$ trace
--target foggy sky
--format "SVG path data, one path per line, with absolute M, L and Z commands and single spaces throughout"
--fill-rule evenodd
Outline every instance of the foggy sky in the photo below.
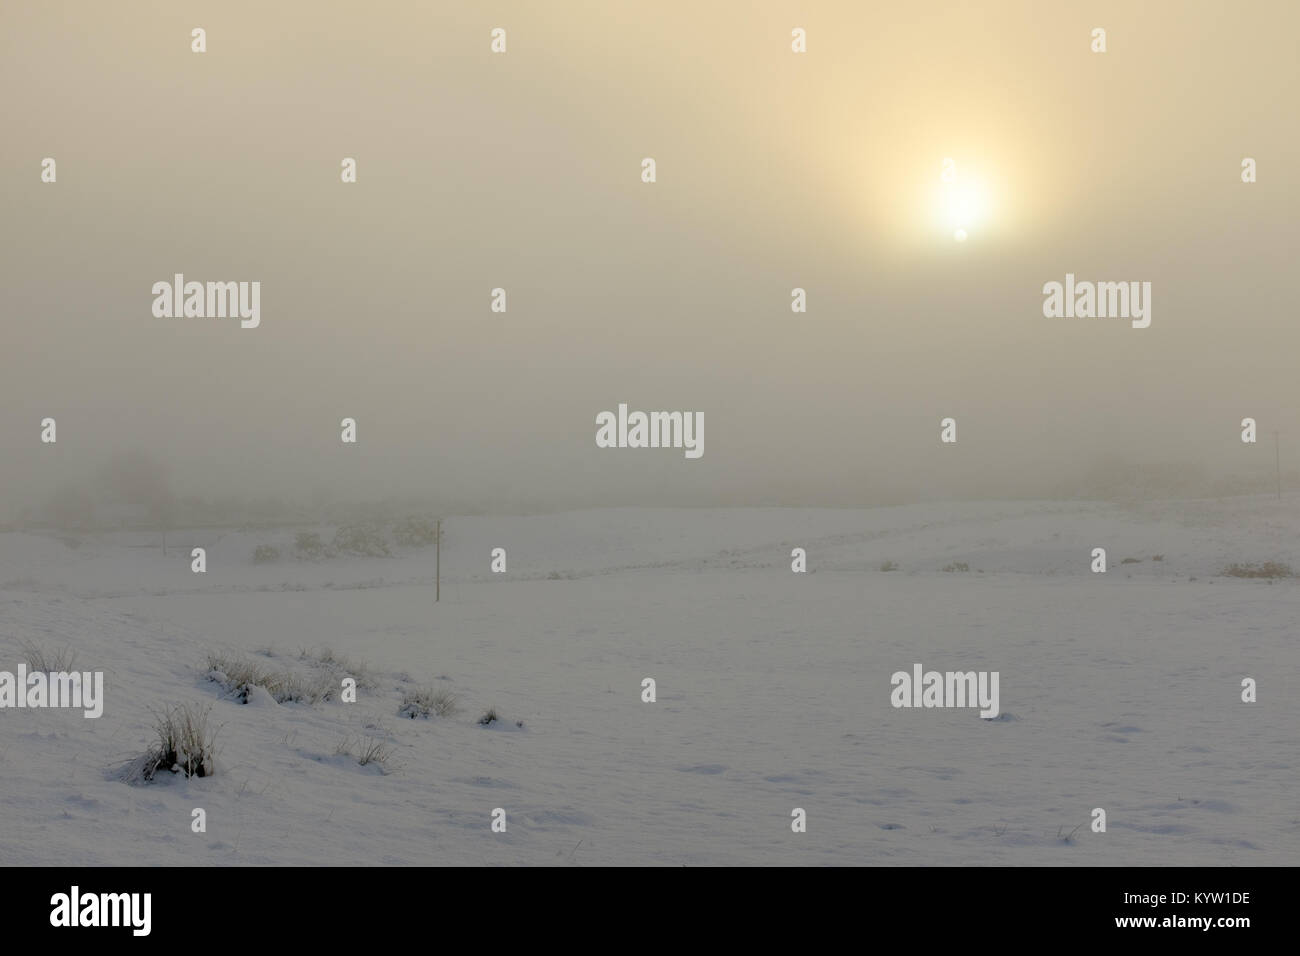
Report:
M 1040 494 L 1107 456 L 1191 462 L 1220 474 L 1272 471 L 1271 430 L 1282 430 L 1283 468 L 1300 464 L 1300 337 L 1295 314 L 1300 9 L 1294 3 L 938 3 L 557 3 L 6 3 L 0 11 L 1 206 L 0 511 L 35 502 L 61 481 L 86 480 L 116 448 L 144 447 L 166 462 L 179 492 L 197 495 L 434 496 L 495 506 L 690 503 L 864 503 L 942 495 Z M 1042 286 L 1070 272 L 1081 279 L 1152 282 L 1153 325 L 1140 331 L 1119 319 L 1044 319 Z M 178 273 L 197 281 L 261 281 L 261 327 L 245 330 L 236 319 L 155 319 L 151 286 Z M 634 409 L 704 412 L 706 451 L 597 449 L 594 417 L 624 402 Z M 990 185 L 992 214 L 962 245 L 933 224 L 925 203 L 946 156 Z M 1244 416 L 1260 421 L 1259 446 L 1239 441 Z M 940 445 L 939 421 L 957 419 L 958 444 Z M 40 420 L 58 420 L 58 444 L 40 444 Z M 341 418 L 357 419 L 359 443 L 339 442 Z M 340 183 L 342 157 L 358 159 L 358 183 Z M 489 31 L 508 30 L 508 53 L 491 54 Z M 807 29 L 808 53 L 790 52 L 791 28 Z M 790 312 L 791 288 L 807 289 L 808 313 Z M 1089 51 L 1091 28 L 1107 29 L 1107 53 Z M 507 289 L 508 313 L 489 311 L 492 288 Z M 194 26 L 206 28 L 208 53 L 189 52 Z M 43 157 L 57 160 L 57 184 L 39 181 Z M 641 158 L 656 159 L 658 182 L 640 182 Z M 1245 156 L 1258 160 L 1258 183 L 1239 180 Z

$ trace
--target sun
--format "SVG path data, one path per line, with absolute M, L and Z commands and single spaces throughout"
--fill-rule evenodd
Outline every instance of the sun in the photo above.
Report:
M 969 235 L 974 235 L 989 219 L 991 207 L 989 192 L 980 180 L 958 173 L 953 181 L 941 181 L 936 188 L 934 199 L 934 216 L 936 225 L 959 242 L 965 242 Z

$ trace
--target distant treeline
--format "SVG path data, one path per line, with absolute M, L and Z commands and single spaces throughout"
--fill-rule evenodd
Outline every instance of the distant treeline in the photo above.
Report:
M 508 501 L 494 495 L 480 500 L 398 497 L 367 501 L 338 499 L 313 490 L 298 496 L 283 495 L 206 497 L 186 494 L 171 482 L 167 466 L 148 451 L 119 452 L 92 476 L 58 485 L 43 498 L 12 513 L 3 530 L 55 529 L 73 532 L 165 530 L 169 528 L 272 528 L 359 523 L 390 524 L 412 515 L 499 515 L 540 513 L 592 507 L 870 507 L 906 505 L 934 500 L 1094 500 L 1117 501 L 1229 497 L 1275 493 L 1279 483 L 1271 458 L 1252 474 L 1213 475 L 1199 464 L 1183 462 L 1143 463 L 1119 457 L 1106 458 L 1064 479 L 1050 480 L 1028 476 L 1010 483 L 989 474 L 987 485 L 978 485 L 972 474 L 950 476 L 959 487 L 944 483 L 926 488 L 881 487 L 868 476 L 845 476 L 842 483 L 813 490 L 789 485 L 763 493 L 738 489 L 724 493 L 686 492 L 645 498 L 612 489 L 605 497 L 566 501 L 533 498 L 525 487 Z M 1283 491 L 1300 489 L 1300 471 L 1282 471 L 1279 482 Z

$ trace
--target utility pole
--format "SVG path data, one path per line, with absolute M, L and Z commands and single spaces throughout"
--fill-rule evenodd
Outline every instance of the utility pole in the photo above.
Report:
M 1279 433 L 1276 429 L 1274 432 L 1275 442 L 1275 467 L 1276 477 L 1277 497 L 1279 501 L 1281 500 L 1280 479 L 1280 446 Z
M 441 534 L 441 519 L 438 519 L 436 526 L 436 579 L 435 602 L 440 601 L 440 556 Z

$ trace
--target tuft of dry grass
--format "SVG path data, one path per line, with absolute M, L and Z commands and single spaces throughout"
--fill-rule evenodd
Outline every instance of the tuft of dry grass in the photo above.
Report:
M 328 648 L 309 650 L 304 648 L 299 651 L 299 660 L 314 668 L 325 672 L 336 686 L 343 677 L 350 677 L 355 679 L 359 688 L 370 689 L 377 687 L 377 682 L 366 664 L 337 654 Z
M 303 703 L 312 704 L 333 699 L 340 685 L 331 675 L 323 674 L 310 679 L 286 670 L 274 670 L 246 658 L 210 653 L 207 659 L 210 679 L 216 682 L 242 704 L 247 702 L 250 688 L 255 686 L 264 688 L 277 703 Z
M 46 652 L 44 648 L 32 641 L 23 641 L 21 647 L 29 672 L 65 672 L 73 669 L 76 654 L 69 648 L 65 648 L 51 655 Z
M 459 697 L 455 693 L 426 687 L 404 693 L 399 716 L 414 719 L 418 717 L 427 718 L 431 715 L 442 717 L 452 716 L 459 712 Z
M 490 726 L 503 720 L 494 707 L 490 707 L 478 720 L 477 723 L 482 726 Z M 524 724 L 523 720 L 516 720 L 514 723 L 517 728 L 524 729 Z
M 266 683 L 272 679 L 272 672 L 253 661 L 240 657 L 234 657 L 216 653 L 210 653 L 206 656 L 209 672 L 215 671 L 224 676 L 227 682 L 233 686 L 246 685 L 266 686 Z
M 366 766 L 374 764 L 387 772 L 389 762 L 393 754 L 393 748 L 384 738 L 372 734 L 358 737 L 347 736 L 336 746 L 335 755 L 354 757 L 359 765 Z
M 392 755 L 392 747 L 378 738 L 368 735 L 359 742 L 357 753 L 357 761 L 362 767 L 373 763 L 381 765 L 385 765 Z
M 1296 576 L 1288 564 L 1270 561 L 1257 564 L 1251 563 L 1231 563 L 1221 573 L 1226 576 L 1244 578 L 1286 578 Z
M 187 778 L 213 776 L 216 771 L 216 730 L 208 727 L 208 708 L 200 709 L 184 704 L 174 704 L 155 714 L 155 728 L 156 740 L 144 754 L 128 763 L 120 776 L 127 783 L 149 782 L 164 771 L 182 775 Z

